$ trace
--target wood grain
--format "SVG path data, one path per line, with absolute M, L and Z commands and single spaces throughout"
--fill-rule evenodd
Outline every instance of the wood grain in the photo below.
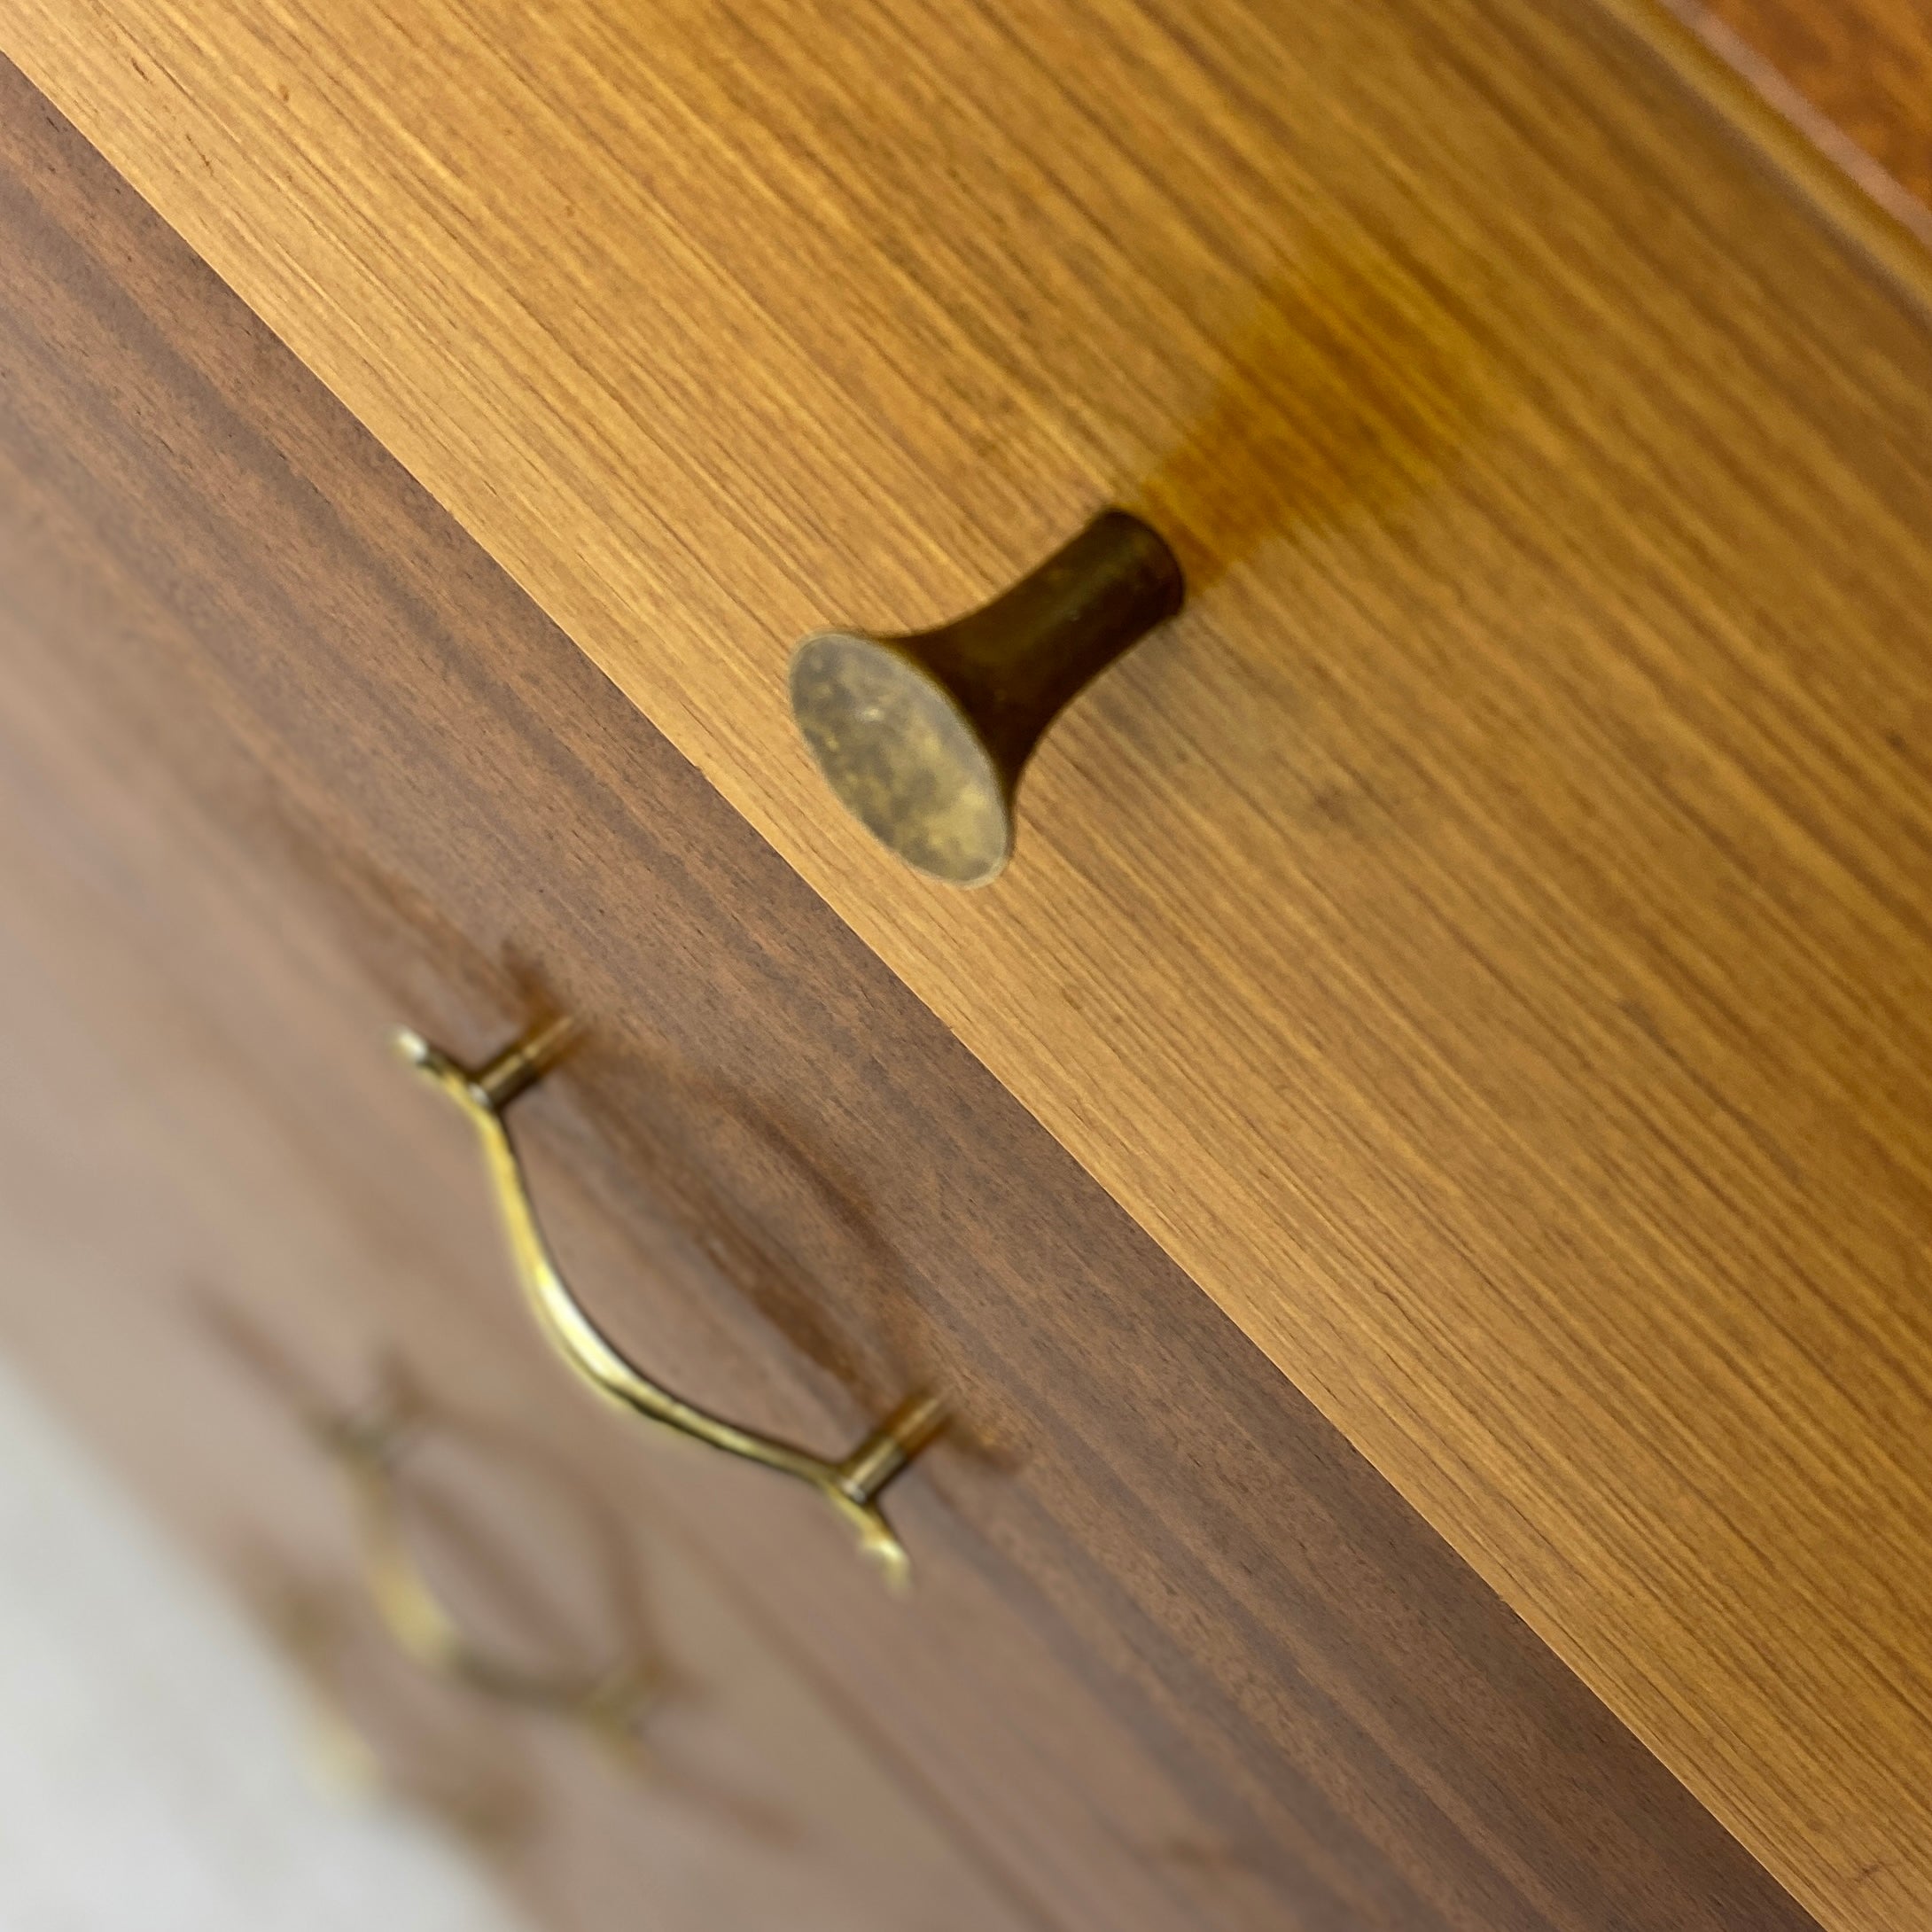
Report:
M 1921 231 L 1932 231 L 1932 12 L 1919 0 L 1671 0 L 1676 11 L 1765 90 L 1782 112 L 1806 111 L 1850 145 L 1849 164 L 1894 209 L 1893 184 L 1915 201 Z M 1858 163 L 1859 156 L 1876 165 L 1883 179 L 1875 179 Z
M 442 1405 L 537 1439 L 580 1485 L 699 1578 L 713 1570 L 990 1879 L 930 1881 L 927 1916 L 892 1892 L 929 1842 L 902 1826 L 869 1897 L 885 1922 L 1226 1932 L 1799 1932 L 1810 1922 L 575 650 L 14 75 L 0 75 L 0 886 L 4 987 L 37 1018 L 0 1102 L 0 1211 L 12 1285 L 0 1322 L 205 1543 L 228 1551 L 241 1523 L 316 1562 L 316 1523 L 338 1509 L 312 1458 L 204 1344 L 189 1278 L 249 1309 L 327 1386 L 354 1390 L 380 1344 L 402 1347 Z M 537 997 L 530 972 L 592 1024 L 589 1046 L 552 1085 L 523 1102 L 541 1197 L 571 1266 L 650 1359 L 726 1404 L 831 1443 L 920 1375 L 953 1393 L 961 1425 L 895 1492 L 921 1590 L 909 1609 L 885 1601 L 842 1538 L 787 1485 L 667 1453 L 586 1403 L 541 1355 L 506 1278 L 466 1134 L 403 1081 L 381 1048 L 384 1023 L 406 1016 L 475 1051 Z M 647 1827 L 606 1797 L 568 1840 L 595 1872 L 663 1856 L 694 1746 L 757 1713 L 760 1686 L 716 1685 L 711 1731 L 674 1732 Z
M 1925 736 L 1932 708 L 1932 340 L 1909 259 L 1881 274 L 1643 44 L 1580 0 L 1317 0 L 1290 12 L 1231 0 L 1022 0 L 1020 4 L 571 0 L 536 11 L 502 0 L 8 0 L 0 37 L 113 161 L 1117 1198 L 1758 1854 L 1834 1926 L 1919 1928 L 1932 1913 L 1932 989 Z M 926 888 L 874 853 L 823 796 L 783 713 L 788 643 L 823 620 L 918 625 L 971 606 L 1118 497 L 1145 503 L 1189 550 L 1195 604 L 1063 725 L 1029 781 L 1017 866 L 976 898 Z

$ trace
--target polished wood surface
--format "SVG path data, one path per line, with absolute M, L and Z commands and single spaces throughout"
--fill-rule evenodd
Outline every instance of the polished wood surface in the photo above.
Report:
M 598 1424 L 571 1445 L 573 1414 L 524 1336 L 479 1336 L 464 1319 L 460 1290 L 502 1271 L 484 1224 L 469 1243 L 419 1233 L 407 1196 L 471 1177 L 404 1132 L 357 1149 L 354 1117 L 330 1121 L 330 1055 L 342 1041 L 340 945 L 301 923 L 300 891 L 273 876 L 303 819 L 278 809 L 277 776 L 300 780 L 222 692 L 203 641 L 275 635 L 291 592 L 328 597 L 434 650 L 442 583 L 475 566 L 352 432 L 334 437 L 370 476 L 362 513 L 397 519 L 381 549 L 349 542 L 303 445 L 339 412 L 11 69 L 0 78 L 0 1006 L 10 1017 L 0 1111 L 0 1351 L 36 1381 L 126 1485 L 206 1557 L 268 1632 L 301 1626 L 339 1708 L 377 1753 L 391 1796 L 456 1829 L 546 1932 L 983 1931 L 1032 1932 L 1039 1924 L 806 1662 L 787 1653 L 713 1562 L 614 1483 L 606 1495 L 577 1467 L 604 1447 Z M 362 1410 L 400 1368 L 424 1423 L 401 1472 L 415 1539 L 447 1597 L 494 1648 L 536 1671 L 581 1671 L 640 1653 L 663 1671 L 641 1763 L 627 1768 L 575 1730 L 435 1683 L 401 1659 L 365 1600 L 345 1484 L 308 1432 L 313 1410 Z M 382 1199 L 357 1179 L 367 1158 L 386 1162 L 396 1193 Z M 308 1761 L 315 1720 L 295 1707 L 285 1748 Z M 232 860 L 238 827 L 258 843 L 256 879 Z M 195 368 L 199 354 L 237 387 L 235 408 Z M 290 1085 L 314 1079 L 316 1106 L 297 1105 Z
M 1923 1291 L 1932 1219 L 1932 838 L 1923 738 L 1932 707 L 1932 340 L 1916 257 L 1870 258 L 1650 46 L 1585 0 L 1316 0 L 1298 8 L 1162 0 L 510 4 L 509 0 L 9 0 L 0 36 L 139 188 L 1115 1196 L 1760 1856 L 1836 1927 L 1920 1928 L 1932 1903 L 1932 1307 Z M 1029 777 L 1017 866 L 977 898 L 925 886 L 876 854 L 823 794 L 784 713 L 789 643 L 825 620 L 914 628 L 972 607 L 1116 498 L 1142 507 L 1188 550 L 1193 607 L 1076 709 Z
M 663 1813 L 689 1828 L 706 1766 L 742 1720 L 751 1726 L 736 1768 L 767 1803 L 785 1779 L 760 1757 L 799 1733 L 758 1721 L 785 1673 L 713 1684 L 717 1642 L 700 1642 L 705 1589 L 724 1580 L 983 1874 L 899 1924 L 1249 1932 L 1800 1932 L 1810 1921 L 17 77 L 0 75 L 0 958 L 14 1012 L 39 1017 L 15 1050 L 0 1118 L 1 1324 L 108 1445 L 207 1543 L 230 1556 L 238 1527 L 319 1562 L 339 1500 L 199 1313 L 211 1296 L 241 1306 L 331 1390 L 354 1392 L 378 1344 L 402 1349 L 429 1394 L 459 1416 L 495 1419 L 663 1552 L 678 1583 L 666 1638 L 702 1694 L 686 1697 L 648 1822 L 586 1777 L 594 1811 L 565 1842 L 637 1836 L 636 1857 L 662 1856 Z M 938 1382 L 960 1412 L 956 1433 L 893 1493 L 918 1568 L 909 1605 L 891 1602 L 820 1510 L 787 1485 L 720 1468 L 617 1426 L 544 1357 L 514 1302 L 466 1134 L 391 1064 L 380 1040 L 400 1016 L 480 1051 L 545 999 L 565 1002 L 591 1026 L 584 1051 L 521 1103 L 555 1231 L 599 1311 L 693 1391 L 810 1441 L 835 1440 L 919 1378 Z
M 1846 157 L 1855 174 L 1865 176 L 1856 157 L 1869 158 L 1886 178 L 1872 184 L 1887 206 L 1897 206 L 1886 184 L 1894 183 L 1918 204 L 1918 224 L 1932 233 L 1932 11 L 1920 0 L 1672 0 L 1681 14 L 1784 107 L 1795 98 L 1855 151 Z

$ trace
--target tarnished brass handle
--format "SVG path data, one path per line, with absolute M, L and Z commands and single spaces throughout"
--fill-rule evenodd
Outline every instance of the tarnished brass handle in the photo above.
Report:
M 413 1424 L 406 1411 L 391 1399 L 372 1414 L 335 1419 L 322 1430 L 323 1441 L 344 1473 L 354 1502 L 364 1579 L 371 1600 L 391 1637 L 405 1654 L 432 1672 L 495 1700 L 545 1711 L 581 1723 L 623 1757 L 635 1758 L 639 1751 L 637 1722 L 658 1686 L 659 1673 L 646 1662 L 627 1660 L 596 1672 L 543 1674 L 505 1662 L 478 1647 L 445 1608 L 411 1551 L 397 1486 L 397 1468 Z
M 791 706 L 811 755 L 840 801 L 887 847 L 914 867 L 953 884 L 975 887 L 996 878 L 1011 854 L 1015 799 L 1022 770 L 1052 720 L 1084 687 L 1151 628 L 1180 611 L 1186 592 L 1182 570 L 1171 548 L 1154 528 L 1127 511 L 1110 509 L 1000 597 L 969 615 L 926 632 L 886 636 L 846 628 L 818 632 L 798 645 L 790 670 Z
M 458 1105 L 477 1132 L 516 1272 L 538 1327 L 567 1365 L 596 1393 L 621 1408 L 706 1445 L 794 1477 L 814 1487 L 857 1533 L 862 1551 L 880 1564 L 889 1583 L 902 1587 L 909 1574 L 909 1558 L 876 1501 L 884 1488 L 939 1430 L 944 1414 L 935 1399 L 918 1395 L 902 1404 L 840 1461 L 829 1461 L 771 1437 L 726 1422 L 678 1397 L 620 1353 L 575 1299 L 555 1265 L 535 1215 L 522 1167 L 502 1117 L 510 1103 L 541 1077 L 561 1052 L 571 1029 L 562 1022 L 512 1045 L 478 1070 L 467 1069 L 412 1032 L 400 1031 L 395 1040 L 404 1058 Z

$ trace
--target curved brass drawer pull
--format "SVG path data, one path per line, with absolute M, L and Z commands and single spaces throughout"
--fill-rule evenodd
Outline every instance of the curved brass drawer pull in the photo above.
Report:
M 840 1461 L 829 1461 L 774 1437 L 728 1422 L 677 1397 L 619 1352 L 575 1299 L 556 1266 L 534 1213 L 524 1172 L 502 1116 L 512 1100 L 536 1082 L 559 1056 L 571 1029 L 564 1021 L 518 1041 L 475 1071 L 465 1068 L 411 1031 L 399 1031 L 395 1041 L 404 1058 L 457 1104 L 475 1126 L 517 1274 L 538 1326 L 566 1364 L 599 1395 L 621 1407 L 705 1445 L 796 1478 L 816 1489 L 857 1533 L 862 1551 L 879 1563 L 890 1583 L 902 1586 L 910 1570 L 907 1553 L 879 1507 L 877 1497 L 940 1429 L 944 1414 L 935 1399 L 919 1395 L 903 1403 Z
M 323 1442 L 342 1469 L 354 1498 L 365 1584 L 382 1622 L 399 1648 L 426 1670 L 496 1700 L 549 1712 L 584 1724 L 597 1738 L 627 1758 L 638 1755 L 637 1720 L 658 1686 L 658 1673 L 645 1663 L 629 1660 L 597 1672 L 546 1675 L 495 1658 L 474 1644 L 440 1600 L 411 1551 L 397 1487 L 397 1468 L 412 1424 L 391 1402 L 376 1414 L 335 1420 L 323 1430 Z

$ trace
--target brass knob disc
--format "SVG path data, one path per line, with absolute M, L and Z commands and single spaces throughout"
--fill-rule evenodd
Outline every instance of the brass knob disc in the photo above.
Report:
M 892 642 L 856 632 L 826 631 L 806 638 L 793 655 L 790 676 L 791 704 L 807 749 L 836 796 L 872 834 L 906 862 L 947 883 L 968 887 L 989 883 L 1004 869 L 1012 848 L 1011 800 L 995 759 L 957 701 L 932 674 Z
M 985 885 L 1004 869 L 1014 844 L 1015 799 L 1023 769 L 1051 721 L 1082 689 L 1149 630 L 1180 611 L 1187 592 L 1180 562 L 1161 535 L 1133 513 L 1110 509 L 1004 593 L 967 616 L 923 632 L 884 636 L 844 628 L 811 635 L 794 650 L 789 680 L 792 710 L 808 751 L 839 801 L 888 849 L 915 868 L 955 886 Z

